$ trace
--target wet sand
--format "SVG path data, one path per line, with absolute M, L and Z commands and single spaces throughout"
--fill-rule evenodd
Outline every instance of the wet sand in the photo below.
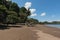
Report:
M 35 34 L 37 34 L 39 38 L 36 40 L 60 40 L 60 38 L 54 36 L 43 32 L 39 30 L 34 30 L 38 32 Z
M 40 30 L 45 33 L 52 35 L 56 37 L 59 37 L 60 39 L 60 28 L 49 27 L 44 25 L 36 25 L 36 27 L 39 31 Z

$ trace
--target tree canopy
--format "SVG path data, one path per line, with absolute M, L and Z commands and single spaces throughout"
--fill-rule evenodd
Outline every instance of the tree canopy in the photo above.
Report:
M 1 0 L 0 1 L 0 23 L 23 23 L 27 22 L 28 18 L 28 16 L 32 15 L 31 14 L 30 10 L 28 8 L 28 10 L 24 7 L 19 7 L 17 3 L 11 1 Z M 29 20 L 33 21 L 37 21 L 38 20 L 32 19 Z

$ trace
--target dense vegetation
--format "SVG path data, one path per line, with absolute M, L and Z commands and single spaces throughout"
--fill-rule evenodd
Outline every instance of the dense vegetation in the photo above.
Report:
M 15 2 L 4 0 L 0 0 L 0 23 L 20 23 L 31 22 L 38 23 L 38 20 L 30 18 L 27 17 L 31 15 L 31 13 L 29 9 L 28 10 L 24 7 L 19 7 Z

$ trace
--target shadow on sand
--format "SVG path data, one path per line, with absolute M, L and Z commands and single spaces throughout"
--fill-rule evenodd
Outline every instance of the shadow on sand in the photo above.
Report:
M 10 25 L 0 25 L 0 30 L 10 29 L 11 27 L 18 28 L 22 27 L 22 26 Z
M 0 25 L 0 30 L 9 29 L 8 26 L 4 25 Z

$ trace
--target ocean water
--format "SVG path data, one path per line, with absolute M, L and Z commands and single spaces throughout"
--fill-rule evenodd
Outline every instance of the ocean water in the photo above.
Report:
M 60 24 L 46 24 L 46 26 L 58 28 L 60 28 Z

